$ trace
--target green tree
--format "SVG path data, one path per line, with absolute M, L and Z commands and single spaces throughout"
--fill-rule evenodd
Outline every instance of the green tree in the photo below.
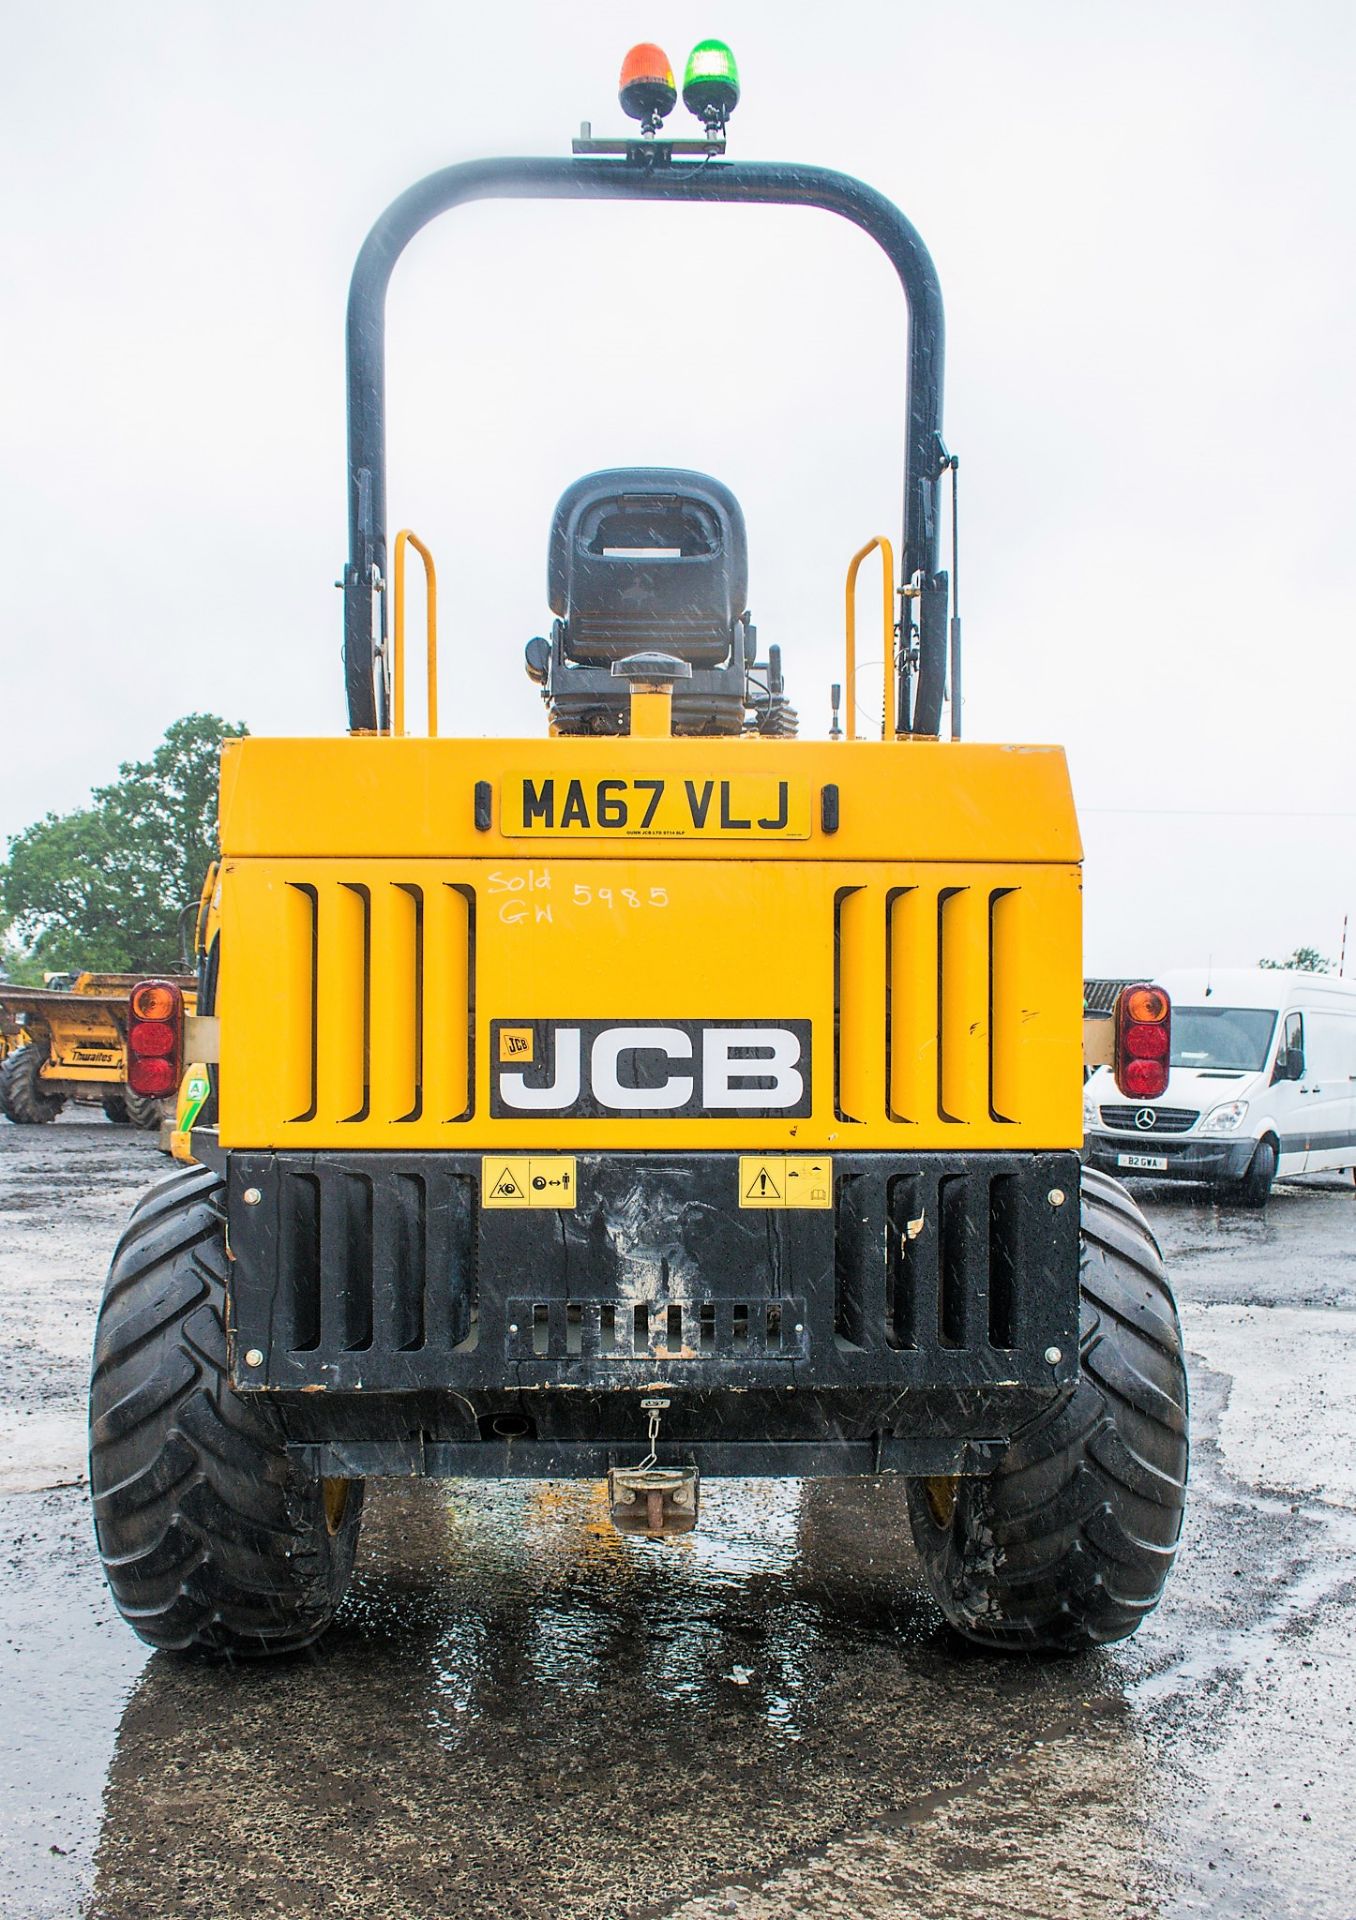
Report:
M 13 931 L 13 923 L 0 907 L 0 981 L 15 985 L 38 986 L 42 984 L 42 965 Z
M 173 723 L 149 761 L 123 763 L 116 782 L 93 791 L 89 806 L 61 816 L 50 813 L 11 840 L 6 864 L 0 871 L 0 903 L 34 963 L 46 968 L 152 972 L 178 966 L 177 920 L 182 907 L 197 900 L 207 867 L 217 855 L 218 762 L 221 742 L 247 730 L 212 715 L 192 714 Z
M 1325 973 L 1331 972 L 1333 964 L 1331 960 L 1322 956 L 1314 947 L 1297 947 L 1289 958 L 1279 959 L 1262 958 L 1258 963 L 1261 968 L 1273 970 L 1298 970 Z

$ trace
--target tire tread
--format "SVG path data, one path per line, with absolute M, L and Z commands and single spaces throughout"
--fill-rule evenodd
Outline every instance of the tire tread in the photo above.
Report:
M 1016 1435 L 993 1475 L 960 1483 L 951 1525 L 938 1526 L 919 1481 L 909 1487 L 913 1530 L 927 1584 L 952 1625 L 968 1637 L 992 1647 L 1078 1651 L 1124 1638 L 1159 1601 L 1181 1537 L 1188 1463 L 1188 1402 L 1181 1328 L 1159 1250 L 1143 1217 L 1123 1186 L 1093 1168 L 1083 1169 L 1079 1380 L 1070 1392 Z
M 65 1105 L 64 1096 L 45 1092 L 39 1077 L 41 1067 L 48 1054 L 46 1048 L 30 1041 L 10 1052 L 0 1066 L 0 1111 L 16 1125 L 47 1124 L 55 1120 Z
M 139 1635 L 155 1647 L 241 1656 L 285 1652 L 307 1645 L 325 1631 L 351 1572 L 361 1509 L 361 1486 L 352 1488 L 347 1516 L 333 1537 L 325 1526 L 320 1487 L 305 1477 L 288 1454 L 277 1411 L 231 1391 L 227 1360 L 224 1220 L 220 1179 L 206 1168 L 179 1169 L 153 1187 L 134 1209 L 111 1266 L 96 1336 L 90 1399 L 90 1482 L 96 1537 L 114 1602 Z

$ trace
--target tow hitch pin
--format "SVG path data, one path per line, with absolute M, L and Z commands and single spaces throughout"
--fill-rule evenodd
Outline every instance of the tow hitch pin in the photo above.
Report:
M 698 1475 L 695 1467 L 658 1467 L 657 1450 L 662 1413 L 671 1405 L 667 1398 L 647 1397 L 640 1404 L 647 1417 L 648 1453 L 637 1467 L 612 1467 L 608 1475 L 608 1494 L 611 1517 L 618 1531 L 660 1537 L 692 1531 L 696 1524 L 698 1508 Z

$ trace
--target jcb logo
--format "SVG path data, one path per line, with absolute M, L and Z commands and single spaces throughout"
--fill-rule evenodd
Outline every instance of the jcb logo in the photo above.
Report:
M 506 1020 L 491 1022 L 492 1117 L 505 1118 L 539 1114 L 564 1118 L 803 1117 L 811 1112 L 811 1024 L 808 1020 L 703 1022 L 646 1020 L 625 1023 Z

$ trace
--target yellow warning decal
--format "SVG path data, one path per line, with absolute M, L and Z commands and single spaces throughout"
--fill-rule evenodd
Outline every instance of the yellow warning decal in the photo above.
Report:
M 572 1157 L 507 1157 L 500 1155 L 482 1157 L 481 1203 L 485 1207 L 543 1207 L 572 1208 L 576 1203 L 576 1160 Z
M 778 1208 L 829 1209 L 833 1200 L 833 1165 L 830 1157 L 764 1155 L 739 1157 L 739 1203 L 742 1208 Z

